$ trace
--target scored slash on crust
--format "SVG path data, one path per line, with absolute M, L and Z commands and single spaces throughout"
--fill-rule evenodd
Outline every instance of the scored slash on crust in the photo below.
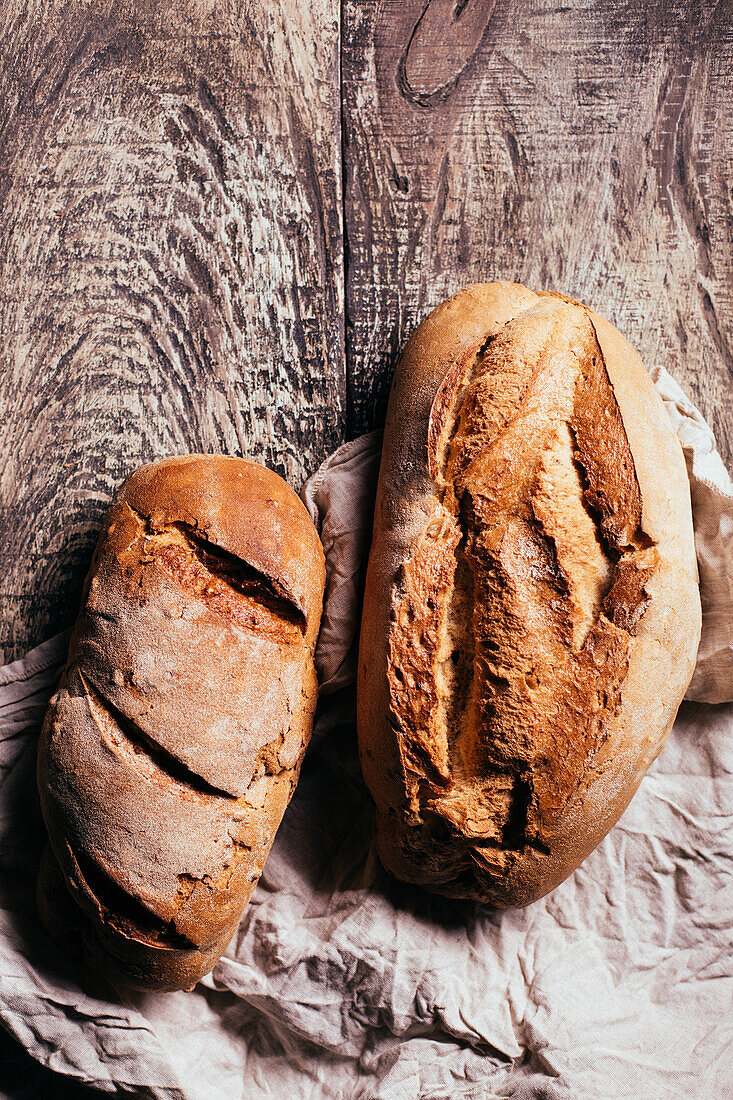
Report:
M 144 536 L 141 548 L 141 563 L 154 563 L 174 579 L 183 588 L 207 604 L 211 610 L 243 628 L 266 632 L 285 643 L 298 640 L 306 633 L 306 616 L 293 595 L 276 579 L 267 576 L 250 564 L 200 534 L 189 524 L 179 521 L 155 527 L 150 517 L 143 514 L 126 502 L 125 506 L 143 526 Z
M 526 846 L 548 854 L 547 835 L 588 772 L 619 703 L 629 643 L 649 601 L 644 586 L 655 571 L 657 554 L 641 527 L 641 500 L 631 452 L 592 322 L 582 307 L 547 300 L 515 317 L 450 367 L 437 389 L 428 425 L 428 467 L 435 489 L 433 516 L 416 548 L 400 569 L 388 642 L 390 722 L 397 738 L 412 826 L 403 833 L 404 855 L 433 883 L 438 878 L 503 903 L 493 879 Z
M 78 928 L 86 959 L 125 988 L 188 989 L 212 967 L 230 939 L 255 886 L 295 784 L 311 728 L 317 686 L 313 661 L 324 583 L 323 551 L 304 505 L 277 474 L 240 458 L 196 455 L 165 460 L 136 470 L 115 497 L 97 544 L 63 680 L 47 714 L 39 747 L 39 790 L 51 847 L 39 877 L 39 912 L 52 933 Z

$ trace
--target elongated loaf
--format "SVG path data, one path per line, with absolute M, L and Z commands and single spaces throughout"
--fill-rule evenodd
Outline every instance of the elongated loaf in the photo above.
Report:
M 322 547 L 306 510 L 294 492 L 274 472 L 239 458 L 193 455 L 143 466 L 125 482 L 109 510 L 95 553 L 61 686 L 50 704 L 39 745 L 38 776 L 42 808 L 50 843 L 39 877 L 39 910 L 50 932 L 81 937 L 89 961 L 120 986 L 143 989 L 188 989 L 215 964 L 232 935 L 257 881 L 295 784 L 310 734 L 317 691 L 313 654 L 319 626 L 325 573 Z
M 426 317 L 409 342 L 396 370 L 387 418 L 361 631 L 358 694 L 359 739 L 363 771 L 376 803 L 376 843 L 383 863 L 395 876 L 447 895 L 476 899 L 498 906 L 525 906 L 557 885 L 586 857 L 620 816 L 667 737 L 693 669 L 700 631 L 700 609 L 687 475 L 678 441 L 640 359 L 618 332 L 594 313 L 561 295 L 538 295 L 516 284 L 498 283 L 470 286 Z

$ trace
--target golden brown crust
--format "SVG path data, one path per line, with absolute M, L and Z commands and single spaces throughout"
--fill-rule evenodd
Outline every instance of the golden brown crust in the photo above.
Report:
M 214 963 L 229 942 L 257 880 L 294 787 L 311 728 L 317 688 L 313 661 L 325 574 L 322 548 L 303 504 L 277 475 L 243 459 L 188 455 L 141 468 L 125 482 L 110 508 L 96 549 L 62 684 L 50 705 L 39 745 L 39 789 L 51 847 L 39 889 L 42 913 L 48 925 L 68 924 L 51 883 L 61 875 L 74 901 L 88 957 L 121 984 L 136 988 L 172 989 L 192 986 Z
M 360 746 L 364 771 L 377 805 L 377 842 L 381 858 L 396 875 L 448 894 L 505 905 L 526 905 L 565 878 L 616 821 L 667 735 L 692 671 L 700 621 L 687 479 L 679 445 L 639 359 L 610 325 L 563 295 L 534 295 L 525 288 L 499 283 L 471 287 L 429 315 L 408 343 L 395 375 L 387 422 L 362 623 L 358 701 Z

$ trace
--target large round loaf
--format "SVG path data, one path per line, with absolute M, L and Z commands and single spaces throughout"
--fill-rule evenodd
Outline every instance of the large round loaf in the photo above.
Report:
M 39 744 L 38 777 L 42 808 L 50 843 L 39 877 L 39 911 L 50 932 L 81 938 L 89 962 L 118 985 L 138 989 L 188 989 L 211 968 L 228 944 L 258 879 L 295 784 L 311 730 L 317 690 L 313 656 L 320 620 L 325 573 L 321 543 L 302 502 L 280 477 L 255 463 L 232 457 L 190 455 L 143 466 L 124 483 L 107 514 L 90 571 L 62 682 L 50 705 Z
M 669 732 L 693 670 L 700 629 L 700 610 L 688 482 L 681 448 L 641 360 L 616 330 L 589 310 L 562 295 L 534 293 L 516 284 L 494 283 L 469 287 L 430 314 L 411 337 L 396 369 L 387 417 L 363 612 L 359 659 L 358 716 L 361 765 L 376 803 L 376 841 L 381 860 L 395 876 L 443 894 L 504 906 L 525 906 L 555 887 L 589 854 L 623 812 Z

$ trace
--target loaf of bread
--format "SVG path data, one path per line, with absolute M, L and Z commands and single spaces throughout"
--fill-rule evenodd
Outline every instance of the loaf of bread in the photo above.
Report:
M 397 877 L 446 895 L 479 900 L 498 907 L 527 905 L 555 887 L 591 852 L 622 813 L 665 741 L 693 670 L 701 619 L 687 474 L 680 446 L 641 360 L 616 330 L 589 310 L 562 295 L 534 293 L 516 284 L 496 283 L 469 287 L 430 314 L 412 336 L 398 364 L 390 397 L 365 595 L 359 657 L 358 722 L 363 771 L 376 803 L 376 843 L 383 865 Z
M 81 942 L 88 961 L 121 988 L 166 990 L 189 988 L 214 965 L 231 938 L 258 879 L 294 787 L 311 730 L 317 690 L 313 656 L 320 620 L 325 573 L 320 540 L 300 499 L 274 472 L 239 458 L 193 455 L 142 466 L 124 483 L 107 514 L 90 571 L 62 682 L 50 705 L 39 744 L 38 782 L 49 843 L 39 877 L 39 912 L 50 933 Z

